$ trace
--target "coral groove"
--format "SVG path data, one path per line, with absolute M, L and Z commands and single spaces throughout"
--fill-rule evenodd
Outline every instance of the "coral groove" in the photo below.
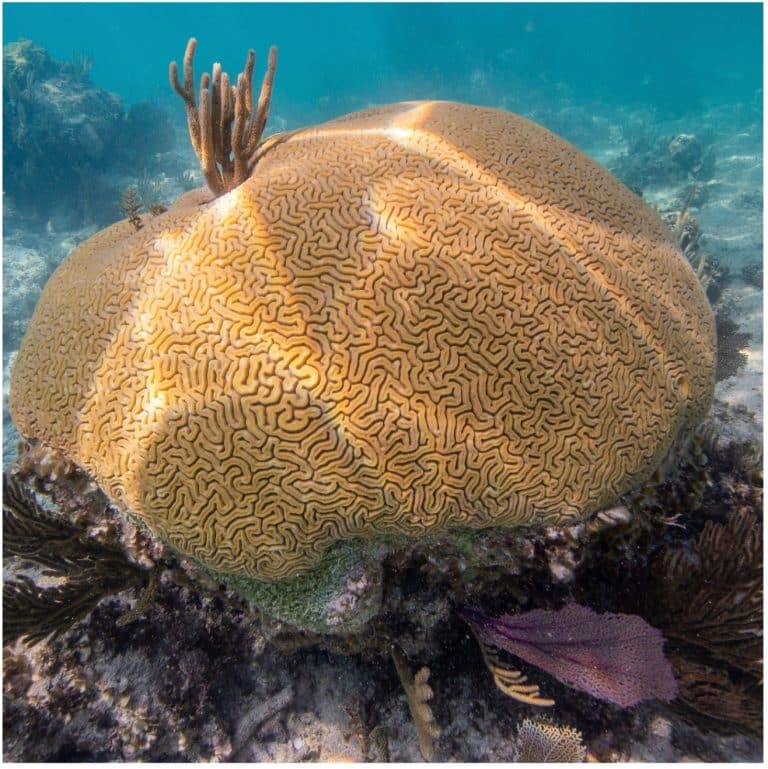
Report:
M 120 508 L 134 512 L 166 541 L 217 571 L 271 580 L 307 570 L 335 541 L 386 534 L 421 536 L 460 526 L 567 524 L 605 506 L 650 474 L 680 430 L 701 420 L 713 390 L 714 324 L 703 290 L 654 212 L 596 164 L 545 129 L 507 112 L 444 102 L 407 102 L 357 113 L 289 135 L 262 157 L 249 180 L 208 204 L 176 207 L 147 221 L 138 233 L 128 222 L 118 223 L 75 249 L 46 287 L 18 356 L 11 387 L 11 411 L 22 433 L 60 450 L 88 470 Z

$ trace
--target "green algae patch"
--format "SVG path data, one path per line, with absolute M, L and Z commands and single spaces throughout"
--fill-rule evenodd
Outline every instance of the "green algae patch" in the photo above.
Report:
M 382 560 L 388 548 L 382 542 L 349 543 L 343 542 L 329 549 L 319 564 L 300 574 L 272 582 L 262 581 L 245 576 L 208 571 L 268 616 L 307 631 L 319 633 L 347 634 L 356 632 L 378 613 L 382 598 Z

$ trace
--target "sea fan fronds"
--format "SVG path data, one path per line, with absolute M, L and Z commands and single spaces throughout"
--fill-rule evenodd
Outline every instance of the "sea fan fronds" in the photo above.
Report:
M 724 524 L 708 520 L 693 545 L 685 548 L 666 547 L 653 563 L 651 589 L 648 594 L 647 616 L 664 631 L 673 647 L 670 657 L 679 686 L 679 696 L 673 705 L 683 716 L 702 728 L 724 734 L 743 733 L 744 729 L 756 734 L 762 734 L 762 630 L 763 610 L 762 523 L 753 501 L 749 507 L 737 508 Z
M 147 580 L 147 572 L 129 561 L 123 552 L 89 539 L 86 530 L 45 510 L 30 491 L 16 478 L 5 472 L 3 480 L 3 555 L 42 568 L 39 573 L 49 581 L 54 580 L 56 584 L 40 585 L 27 574 L 18 573 L 5 582 L 3 592 L 3 644 L 23 638 L 30 643 L 35 643 L 50 635 L 57 635 L 85 616 L 106 596 L 141 584 Z
M 20 574 L 14 579 L 7 581 L 3 587 L 3 645 L 23 637 L 28 644 L 34 644 L 49 636 L 54 637 L 62 633 L 78 620 L 87 615 L 109 591 L 97 581 L 79 580 L 75 582 L 44 588 L 37 585 L 30 577 Z M 124 589 L 122 582 L 118 590 Z
M 534 720 L 525 718 L 518 727 L 516 743 L 517 747 L 517 761 L 521 763 L 542 763 L 546 762 L 563 763 L 584 762 L 586 755 L 586 748 L 583 743 L 581 733 L 572 727 L 559 725 L 544 721 Z
M 691 551 L 669 548 L 664 550 L 655 564 L 653 597 L 650 602 L 650 614 L 669 639 L 703 649 L 714 658 L 754 676 L 762 676 L 762 523 L 752 511 L 742 508 L 725 523 L 707 521 Z
M 569 686 L 622 707 L 629 707 L 645 699 L 655 698 L 665 700 L 674 699 L 677 689 L 671 667 L 663 654 L 663 638 L 660 632 L 635 615 L 605 613 L 599 615 L 587 607 L 571 603 L 559 611 L 537 610 L 513 616 L 508 614 L 494 619 L 475 609 L 463 608 L 459 613 L 472 627 L 481 642 L 498 647 L 540 668 Z
M 742 734 L 746 731 L 762 737 L 763 716 L 761 686 L 754 680 L 749 684 L 749 678 L 744 676 L 738 681 L 727 672 L 674 652 L 670 657 L 679 687 L 679 693 L 674 707 L 685 719 L 695 724 L 698 728 L 729 735 Z
M 39 505 L 32 491 L 16 477 L 5 473 L 3 477 L 3 558 L 15 556 L 40 563 L 41 549 L 48 545 L 59 551 L 65 550 L 73 537 L 72 527 L 62 520 L 57 518 Z M 40 565 L 50 565 L 47 561 Z

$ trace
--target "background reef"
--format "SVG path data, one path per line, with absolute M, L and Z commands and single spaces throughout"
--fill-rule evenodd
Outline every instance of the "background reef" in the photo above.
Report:
M 3 172 L 9 194 L 4 206 L 5 216 L 54 229 L 90 224 L 104 226 L 115 219 L 114 199 L 120 192 L 119 175 L 139 171 L 145 188 L 157 183 L 148 175 L 158 170 L 152 159 L 173 149 L 176 139 L 169 115 L 161 108 L 149 102 L 139 102 L 126 109 L 119 96 L 93 86 L 88 76 L 93 62 L 85 55 L 70 63 L 52 60 L 44 49 L 28 39 L 3 46 Z
M 140 574 L 139 585 L 100 600 L 95 609 L 57 636 L 30 646 L 17 639 L 4 645 L 4 757 L 8 760 L 421 760 L 420 739 L 390 648 L 396 643 L 414 677 L 422 666 L 429 667 L 430 709 L 439 728 L 432 750 L 436 760 L 488 761 L 537 760 L 556 743 L 565 757 L 610 760 L 758 760 L 762 753 L 762 239 L 762 115 L 758 98 L 669 111 L 602 102 L 541 86 L 513 94 L 499 88 L 499 71 L 468 72 L 466 99 L 479 94 L 547 125 L 586 150 L 665 215 L 706 286 L 717 315 L 720 358 L 716 403 L 690 448 L 649 482 L 585 525 L 539 531 L 497 529 L 402 547 L 383 561 L 382 609 L 363 631 L 341 636 L 306 633 L 250 610 L 233 594 L 117 516 L 78 470 L 25 446 L 17 461 L 17 439 L 4 408 L 5 466 L 88 540 L 115 551 Z M 135 188 L 142 213 L 201 183 L 197 163 L 186 142 L 182 113 L 147 102 L 127 105 L 117 96 L 93 85 L 88 57 L 59 63 L 33 42 L 16 41 L 4 48 L 5 107 L 4 368 L 8 368 L 47 274 L 85 236 L 118 217 L 125 190 Z M 637 614 L 663 631 L 680 692 L 669 705 L 650 701 L 626 711 L 574 690 L 530 666 L 519 666 L 557 704 L 546 711 L 510 699 L 496 688 L 474 637 L 454 609 L 471 603 L 489 614 L 560 608 L 568 599 L 606 611 Z M 315 117 L 278 100 L 270 127 L 293 126 Z M 162 563 L 156 593 L 145 603 L 146 569 Z M 358 106 L 335 95 L 328 109 L 338 113 Z M 4 560 L 6 581 L 18 574 L 18 554 Z

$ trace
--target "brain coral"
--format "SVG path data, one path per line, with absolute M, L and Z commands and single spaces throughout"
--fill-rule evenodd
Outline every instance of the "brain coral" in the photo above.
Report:
M 714 323 L 704 292 L 654 212 L 594 162 L 543 128 L 507 112 L 446 102 L 409 102 L 368 110 L 287 135 L 270 146 L 247 181 L 216 200 L 187 199 L 136 231 L 127 221 L 114 225 L 76 248 L 48 282 L 19 353 L 12 378 L 12 412 L 20 431 L 60 450 L 90 471 L 118 506 L 135 514 L 167 542 L 215 570 L 268 580 L 302 572 L 336 540 L 390 533 L 418 536 L 459 526 L 561 523 L 586 516 L 650 475 L 680 429 L 699 421 L 713 392 Z

